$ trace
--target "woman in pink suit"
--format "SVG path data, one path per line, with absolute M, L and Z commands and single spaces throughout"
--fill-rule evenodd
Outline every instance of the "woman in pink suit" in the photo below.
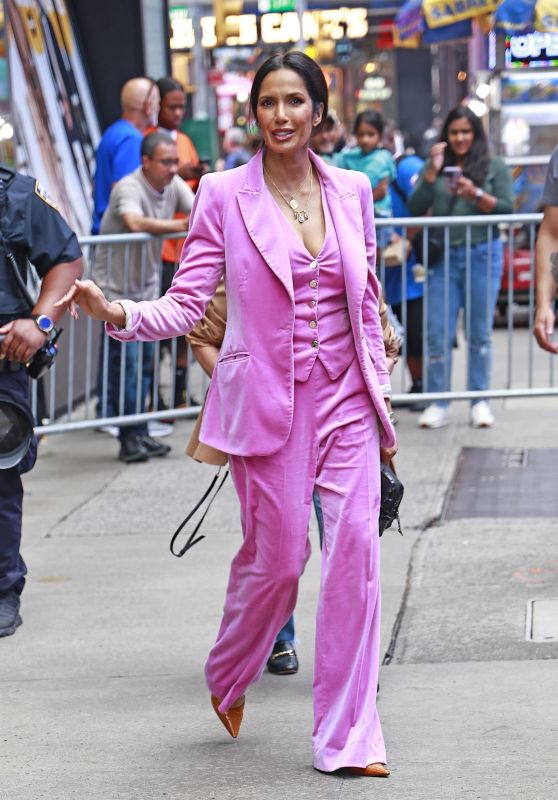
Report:
M 319 66 L 299 51 L 270 57 L 256 73 L 250 101 L 265 147 L 243 167 L 202 177 L 191 218 L 190 229 L 177 275 L 165 296 L 154 302 L 108 302 L 93 282 L 80 280 L 64 300 L 107 323 L 107 331 L 117 339 L 150 341 L 185 334 L 200 320 L 224 272 L 228 309 L 226 334 L 209 389 L 200 440 L 230 454 L 231 473 L 240 499 L 244 540 L 232 564 L 222 624 L 206 665 L 206 678 L 216 712 L 231 735 L 237 736 L 244 710 L 246 690 L 263 672 L 275 635 L 294 611 L 299 578 L 309 555 L 307 531 L 314 485 L 320 494 L 325 522 L 320 599 L 317 612 L 313 743 L 315 768 L 325 772 L 347 769 L 365 776 L 389 776 L 376 701 L 380 631 L 379 549 L 380 451 L 386 460 L 396 452 L 389 400 L 390 390 L 378 305 L 372 192 L 366 176 L 328 166 L 308 149 L 310 137 L 327 113 L 327 86 Z

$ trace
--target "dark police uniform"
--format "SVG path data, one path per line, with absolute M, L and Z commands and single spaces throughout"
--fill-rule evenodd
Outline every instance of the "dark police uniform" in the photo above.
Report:
M 44 190 L 34 178 L 21 175 L 0 164 L 0 176 L 6 188 L 6 200 L 0 222 L 0 326 L 16 319 L 29 317 L 31 313 L 28 303 L 21 294 L 5 255 L 6 245 L 13 253 L 25 281 L 27 273 L 27 261 L 32 262 L 41 278 L 58 264 L 78 260 L 82 254 L 76 237 Z M 36 441 L 33 441 L 26 455 L 18 465 L 9 469 L 0 469 L 0 596 L 15 592 L 20 595 L 25 582 L 26 567 L 20 554 L 23 489 L 21 475 L 33 467 L 36 457 Z M 0 398 L 15 404 L 31 416 L 29 400 L 29 379 L 23 365 L 0 359 Z

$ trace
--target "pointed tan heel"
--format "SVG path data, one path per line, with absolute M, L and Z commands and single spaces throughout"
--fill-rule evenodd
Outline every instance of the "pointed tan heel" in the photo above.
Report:
M 225 728 L 233 738 L 237 738 L 239 733 L 244 713 L 245 701 L 244 697 L 241 698 L 242 702 L 237 706 L 229 708 L 226 712 L 223 713 L 218 710 L 221 700 L 212 695 L 211 698 L 211 703 L 215 712 Z
M 350 767 L 346 768 L 349 773 L 354 775 L 366 777 L 387 777 L 390 775 L 390 771 L 385 764 L 378 763 L 370 764 L 365 767 Z

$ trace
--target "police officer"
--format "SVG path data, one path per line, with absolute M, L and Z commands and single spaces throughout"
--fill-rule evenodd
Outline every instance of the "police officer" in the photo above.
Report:
M 35 179 L 15 172 L 0 163 L 0 637 L 13 634 L 22 621 L 19 613 L 21 593 L 25 584 L 26 567 L 20 553 L 23 490 L 21 475 L 33 467 L 36 457 L 36 440 L 25 431 L 24 419 L 32 420 L 29 398 L 29 377 L 25 366 L 56 334 L 56 324 L 66 309 L 54 305 L 83 273 L 82 255 L 77 239 L 46 192 Z M 33 305 L 25 293 L 28 260 L 33 264 L 42 280 L 39 296 Z M 20 424 L 24 441 L 12 441 Z

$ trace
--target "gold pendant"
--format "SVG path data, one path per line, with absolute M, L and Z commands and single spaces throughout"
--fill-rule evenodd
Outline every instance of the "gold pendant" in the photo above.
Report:
M 297 200 L 293 197 L 289 202 L 289 205 L 292 210 L 296 212 L 298 208 L 298 204 Z

